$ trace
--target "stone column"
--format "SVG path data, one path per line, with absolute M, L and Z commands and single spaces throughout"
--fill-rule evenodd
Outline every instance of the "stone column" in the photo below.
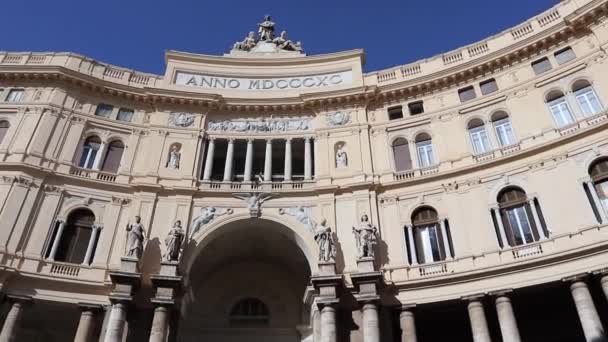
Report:
M 168 331 L 169 325 L 169 321 L 170 315 L 169 308 L 163 305 L 157 305 L 154 311 L 153 321 L 150 336 L 149 342 L 165 342 Z
M 452 258 L 447 231 L 447 229 L 445 223 L 445 219 L 441 219 L 440 222 L 440 226 L 442 237 L 444 247 L 445 255 L 445 259 L 447 260 L 451 260 Z
M 501 333 L 503 342 L 521 342 L 521 340 L 518 328 L 511 301 L 507 294 L 503 292 L 498 294 L 495 300 L 496 309 Z
M 545 234 L 544 230 L 539 219 L 538 215 L 534 201 L 534 197 L 528 200 L 528 201 L 533 217 L 537 230 L 537 232 L 539 236 L 539 240 L 544 240 L 548 237 Z
M 272 180 L 272 140 L 267 138 L 266 143 L 265 155 L 264 172 L 264 181 L 267 182 L 271 182 Z
M 412 262 L 412 266 L 417 265 L 418 265 L 417 255 L 416 251 L 414 238 L 413 233 L 413 228 L 411 225 L 407 225 L 406 228 L 408 236 L 408 248 L 410 252 Z
M 482 297 L 480 296 L 476 296 L 464 299 L 469 301 L 468 306 L 468 311 L 473 339 L 474 342 L 491 342 L 491 340 L 483 305 L 481 301 Z
M 210 139 L 208 142 L 209 146 L 208 147 L 205 163 L 204 171 L 203 176 L 203 181 L 209 181 L 211 176 L 213 165 L 214 156 L 215 144 L 215 139 Z
M 1 332 L 0 333 L 0 342 L 17 342 L 17 335 L 20 323 L 25 306 L 31 303 L 31 298 L 25 297 L 9 297 L 9 301 L 11 305 L 9 311 L 7 315 Z
M 577 278 L 572 281 L 570 287 L 571 293 L 574 301 L 581 325 L 583 329 L 584 335 L 587 342 L 604 342 L 608 341 L 605 335 L 604 329 L 601 322 L 589 290 L 585 282 L 581 278 Z
M 314 310 L 312 317 L 313 340 L 313 342 L 319 342 L 322 340 L 321 323 L 321 312 L 317 309 L 318 310 Z
M 601 285 L 603 292 L 607 299 L 608 299 L 608 271 L 603 271 L 605 272 L 600 273 L 601 278 L 600 279 Z
M 364 304 L 362 309 L 363 317 L 363 342 L 380 342 L 380 331 L 379 324 L 378 307 L 374 302 L 369 302 Z
M 223 180 L 224 182 L 228 182 L 232 181 L 232 169 L 234 153 L 234 139 L 230 139 L 228 143 L 225 165 L 224 170 Z
M 101 306 L 94 305 L 80 304 L 81 313 L 80 318 L 78 326 L 74 340 L 74 342 L 91 342 L 91 338 L 94 330 L 95 320 L 96 313 L 101 309 Z
M 251 182 L 252 176 L 253 154 L 253 139 L 248 139 L 247 142 L 246 157 L 245 161 L 244 178 L 244 182 Z
M 289 138 L 285 140 L 285 153 L 284 174 L 284 181 L 291 181 L 292 175 L 292 156 L 291 139 Z
M 321 312 L 321 342 L 337 342 L 336 312 L 335 308 L 331 305 L 323 305 Z
M 502 244 L 501 248 L 507 248 L 509 247 L 509 243 L 506 234 L 502 219 L 502 216 L 500 212 L 500 208 L 497 207 L 492 209 L 495 218 L 497 223 L 500 237 Z
M 304 179 L 307 180 L 311 180 L 312 178 L 312 163 L 311 144 L 311 140 L 310 136 L 305 138 L 304 161 Z
M 403 306 L 401 309 L 400 316 L 399 316 L 401 332 L 401 342 L 417 342 L 417 338 L 414 313 L 412 312 L 413 306 Z
M 59 225 L 53 241 L 52 243 L 51 250 L 49 254 L 48 260 L 53 261 L 55 260 L 56 254 L 58 250 L 61 239 L 65 226 L 65 221 L 58 221 Z
M 91 264 L 92 260 L 92 255 L 99 232 L 102 228 L 100 226 L 94 225 L 92 228 L 92 233 L 90 237 L 84 259 L 83 261 L 83 265 L 87 265 Z
M 109 320 L 105 337 L 104 342 L 122 342 L 124 331 L 125 324 L 127 316 L 127 304 L 120 302 L 115 302 L 112 306 Z

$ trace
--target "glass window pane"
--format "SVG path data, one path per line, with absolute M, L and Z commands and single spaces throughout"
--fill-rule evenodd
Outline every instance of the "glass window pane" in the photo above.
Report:
M 598 196 L 603 207 L 607 212 L 608 210 L 608 180 L 598 183 L 596 183 L 595 186 Z
M 541 74 L 548 71 L 552 69 L 552 67 L 550 61 L 546 57 L 536 61 L 531 64 L 535 74 Z
M 565 99 L 562 97 L 549 103 L 549 107 L 551 112 L 558 127 L 562 127 L 574 122 L 573 118 L 568 105 Z
M 24 92 L 24 90 L 18 89 L 12 89 L 14 90 L 10 90 L 6 100 L 8 102 L 19 102 L 22 100 Z
M 515 141 L 511 125 L 509 119 L 502 119 L 494 123 L 496 132 L 497 133 L 497 137 L 501 146 L 507 146 L 515 143 Z
M 474 151 L 475 154 L 479 154 L 487 152 L 491 149 L 489 141 L 484 126 L 480 127 L 477 127 L 469 130 Z
M 131 122 L 134 112 L 133 110 L 121 108 L 119 111 L 117 118 L 118 120 L 122 121 Z
M 497 91 L 498 89 L 497 83 L 496 83 L 495 79 L 491 79 L 480 83 L 480 87 L 482 95 L 486 95 Z
M 97 116 L 105 117 L 106 118 L 110 117 L 111 114 L 113 110 L 113 106 L 105 104 L 99 104 L 97 107 L 95 114 Z
M 577 91 L 576 93 L 576 97 L 582 112 L 586 116 L 592 115 L 602 111 L 602 107 L 593 89 L 589 86 Z
M 568 47 L 566 48 L 556 52 L 554 55 L 557 61 L 560 65 L 572 60 L 576 58 L 576 56 L 572 48 Z

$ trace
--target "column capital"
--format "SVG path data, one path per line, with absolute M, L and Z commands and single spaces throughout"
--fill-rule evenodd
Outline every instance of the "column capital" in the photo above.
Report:
M 227 139 L 229 144 L 234 144 L 235 140 L 237 139 L 233 137 L 231 137 Z
M 33 298 L 30 296 L 17 295 L 13 295 L 7 294 L 6 297 L 9 303 L 14 304 L 12 303 L 27 304 L 33 304 L 34 302 Z
M 488 293 L 490 296 L 497 297 L 506 296 L 506 297 L 510 296 L 513 292 L 513 289 L 504 289 L 500 290 L 492 291 Z
M 103 228 L 103 226 L 98 224 L 94 224 L 92 227 L 93 230 L 102 230 Z
M 486 295 L 485 293 L 481 293 L 479 294 L 475 294 L 461 297 L 461 300 L 470 302 L 479 301 L 480 301 L 486 297 Z
M 588 273 L 582 273 L 580 274 L 575 275 L 568 277 L 562 278 L 563 283 L 564 282 L 571 283 L 581 282 L 585 282 L 588 276 Z
M 249 138 L 246 138 L 247 143 L 249 144 L 253 144 L 256 139 L 252 137 L 247 137 Z
M 594 275 L 604 276 L 608 275 L 608 268 L 601 268 L 603 269 L 596 270 L 591 273 Z
M 409 311 L 413 311 L 417 306 L 417 304 L 413 303 L 411 304 L 403 304 L 395 306 L 395 310 L 399 311 L 400 312 Z
M 80 302 L 76 304 L 78 305 L 78 306 L 81 311 L 85 311 L 100 312 L 104 310 L 104 306 L 100 304 L 96 304 Z
M 267 144 L 271 144 L 274 139 L 275 138 L 267 138 L 269 137 L 263 139 L 265 140 Z
M 321 299 L 316 301 L 316 304 L 319 309 L 319 310 L 323 310 L 325 308 L 337 309 L 337 307 L 339 303 L 339 299 L 335 298 L 336 299 Z
M 282 138 L 284 139 L 286 143 L 291 143 L 294 138 L 292 137 L 286 137 Z

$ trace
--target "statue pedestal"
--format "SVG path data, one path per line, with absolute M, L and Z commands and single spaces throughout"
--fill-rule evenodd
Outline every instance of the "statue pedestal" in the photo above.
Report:
M 319 275 L 322 276 L 332 276 L 336 275 L 336 267 L 335 262 L 320 262 L 318 263 Z
M 352 281 L 355 286 L 355 292 L 353 294 L 357 300 L 365 302 L 379 299 L 379 292 L 380 288 L 383 284 L 383 277 L 381 272 L 375 271 L 374 264 L 374 258 L 370 257 L 366 257 L 357 260 L 358 272 L 351 274 Z
M 139 260 L 131 257 L 121 257 L 121 266 L 119 270 L 109 272 L 110 277 L 114 286 L 113 290 L 110 294 L 110 299 L 114 301 L 131 301 L 133 295 L 139 288 L 141 281 L 141 273 L 138 272 L 138 268 Z
M 372 257 L 364 257 L 357 260 L 357 264 L 358 272 L 373 272 L 375 271 L 374 262 L 374 258 Z
M 124 272 L 135 273 L 139 273 L 139 261 L 137 258 L 131 257 L 121 257 L 121 262 L 120 271 Z
M 175 304 L 175 302 L 180 293 L 183 278 L 179 274 L 178 265 L 180 264 L 176 261 L 162 261 L 159 273 L 151 275 L 150 278 L 155 290 L 155 296 L 151 301 L 156 304 L 171 305 Z

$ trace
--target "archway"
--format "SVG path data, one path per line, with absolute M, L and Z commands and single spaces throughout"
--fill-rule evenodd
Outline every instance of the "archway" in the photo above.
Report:
M 183 310 L 179 325 L 178 340 L 185 342 L 205 340 L 223 342 L 252 341 L 269 342 L 302 341 L 298 328 L 309 323 L 309 309 L 303 304 L 303 297 L 311 275 L 310 256 L 302 239 L 306 239 L 293 229 L 273 219 L 232 218 L 230 222 L 209 229 L 200 239 L 186 263 L 188 278 Z

